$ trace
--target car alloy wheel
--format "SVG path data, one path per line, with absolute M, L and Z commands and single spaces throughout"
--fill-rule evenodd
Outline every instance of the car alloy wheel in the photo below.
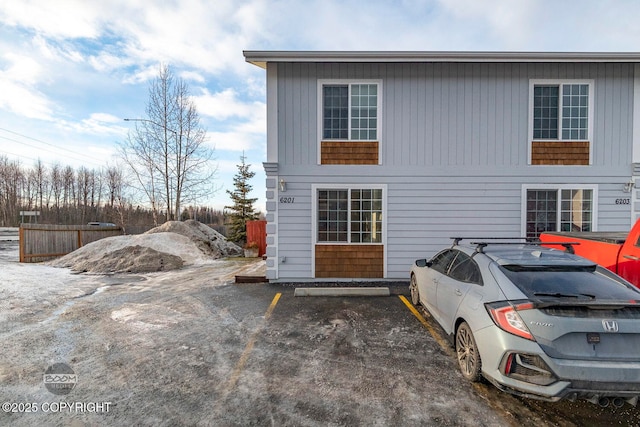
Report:
M 417 283 L 415 276 L 416 275 L 412 275 L 411 277 L 410 286 L 411 300 L 413 305 L 416 306 L 420 305 L 420 301 L 418 288 Z
M 481 360 L 474 337 L 470 328 L 466 322 L 462 322 L 459 326 L 456 333 L 455 347 L 460 370 L 465 378 L 473 382 L 479 381 L 481 377 Z

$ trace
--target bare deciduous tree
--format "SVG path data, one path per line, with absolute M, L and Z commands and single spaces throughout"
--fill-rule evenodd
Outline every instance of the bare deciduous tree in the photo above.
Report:
M 87 210 L 89 206 L 89 196 L 93 188 L 91 180 L 93 173 L 86 168 L 82 166 L 78 170 L 76 175 L 77 183 L 77 206 L 81 214 L 80 223 L 85 223 L 87 216 Z
M 47 174 L 46 169 L 42 161 L 39 158 L 34 166 L 33 173 L 33 177 L 36 183 L 37 189 L 37 199 L 39 202 L 39 207 L 42 211 L 44 204 L 43 204 L 45 196 L 48 194 L 48 189 L 49 183 L 47 179 Z M 48 201 L 47 204 L 48 207 Z
M 61 166 L 56 162 L 52 167 L 50 173 L 50 191 L 53 197 L 53 201 L 56 212 L 56 221 L 59 222 L 62 220 L 60 218 L 61 198 L 63 186 L 63 181 L 62 177 L 63 175 Z
M 25 183 L 24 175 L 18 162 L 9 160 L 5 155 L 0 158 L 0 225 L 4 226 L 11 224 L 18 213 L 18 208 Z
M 206 131 L 201 127 L 200 120 L 196 107 L 190 96 L 187 84 L 182 79 L 174 77 L 168 66 L 162 66 L 157 77 L 150 86 L 148 103 L 146 109 L 147 118 L 135 119 L 136 127 L 121 146 L 121 156 L 132 171 L 139 186 L 154 213 L 154 221 L 157 221 L 159 210 L 166 209 L 168 219 L 179 219 L 182 205 L 185 200 L 194 200 L 206 192 L 212 193 L 213 189 L 212 183 L 216 170 L 213 164 L 213 149 L 205 144 Z
M 105 174 L 106 183 L 108 194 L 108 215 L 125 230 L 128 222 L 128 210 L 129 202 L 125 194 L 127 186 L 122 168 L 118 166 L 110 166 L 106 169 Z M 156 221 L 156 217 L 154 216 L 154 221 Z
M 109 166 L 101 171 L 90 170 L 81 165 L 76 171 L 72 167 L 56 164 L 47 169 L 39 159 L 31 168 L 25 169 L 17 162 L 0 155 L 0 226 L 16 226 L 26 218 L 19 215 L 20 211 L 38 211 L 39 215 L 33 221 L 44 223 L 84 224 L 88 221 L 113 222 L 123 227 L 126 231 L 139 232 L 147 230 L 153 219 L 151 209 L 132 205 L 128 177 L 121 166 Z M 182 209 L 183 219 L 187 218 L 190 211 L 193 216 L 217 227 L 219 231 L 223 231 L 223 213 L 203 206 L 197 207 L 188 206 Z

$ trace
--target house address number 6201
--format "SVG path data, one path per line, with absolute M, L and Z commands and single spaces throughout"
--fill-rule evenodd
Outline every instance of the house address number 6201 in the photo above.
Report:
M 294 203 L 294 197 L 280 197 L 279 200 L 280 203 Z

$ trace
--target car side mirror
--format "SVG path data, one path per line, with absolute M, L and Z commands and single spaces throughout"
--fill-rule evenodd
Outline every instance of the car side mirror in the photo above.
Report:
M 431 266 L 431 262 L 430 262 L 425 259 L 419 259 L 415 261 L 416 266 L 421 267 L 429 267 Z

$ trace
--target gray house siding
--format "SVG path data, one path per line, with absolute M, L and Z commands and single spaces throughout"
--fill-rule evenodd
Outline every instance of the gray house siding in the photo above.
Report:
M 632 173 L 634 65 L 621 63 L 312 63 L 277 63 L 278 180 L 286 180 L 286 193 L 274 188 L 268 217 L 274 219 L 268 274 L 280 280 L 313 279 L 313 237 L 312 184 L 386 184 L 387 203 L 385 236 L 387 279 L 406 279 L 410 263 L 417 258 L 430 256 L 450 242 L 449 237 L 459 235 L 486 236 L 518 236 L 522 234 L 522 185 L 549 184 L 592 185 L 597 188 L 597 226 L 599 230 L 625 229 L 631 225 L 630 206 L 616 204 L 616 199 L 630 197 L 621 189 Z M 588 166 L 532 166 L 528 164 L 529 144 L 529 83 L 530 79 L 589 79 L 594 81 L 593 134 L 591 140 L 592 164 Z M 332 166 L 318 164 L 318 79 L 380 79 L 382 83 L 381 143 L 381 166 Z M 283 195 L 294 202 L 278 203 Z

